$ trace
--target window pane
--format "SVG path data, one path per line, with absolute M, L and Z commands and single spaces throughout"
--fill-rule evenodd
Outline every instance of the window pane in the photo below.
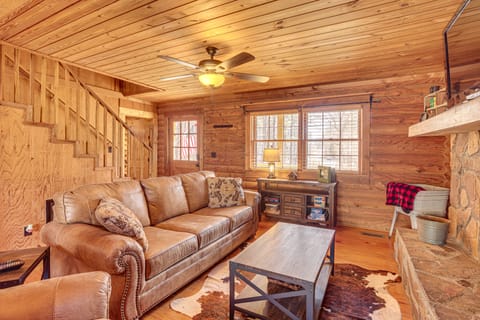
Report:
M 187 133 L 188 131 L 188 121 L 182 121 L 180 122 L 181 124 L 181 132 L 183 133 Z
M 188 147 L 188 135 L 182 134 L 181 137 L 181 147 L 184 148 Z
M 358 155 L 359 153 L 359 145 L 358 141 L 342 141 L 341 144 L 341 155 Z
M 341 121 L 342 125 L 341 136 L 342 139 L 358 139 L 359 135 L 359 110 L 354 110 L 350 111 L 347 111 L 341 112 Z
M 195 148 L 189 148 L 189 160 L 192 161 L 196 161 L 197 159 L 197 149 Z
M 317 112 L 313 113 L 308 113 L 307 116 L 307 129 L 306 127 L 307 135 L 307 139 L 322 139 L 323 137 L 323 113 Z
M 358 171 L 358 156 L 342 156 L 340 165 L 341 169 L 341 170 L 352 171 Z
M 180 134 L 181 132 L 181 126 L 180 122 L 176 121 L 175 121 L 173 126 L 174 128 L 174 134 Z
M 296 168 L 298 163 L 298 142 L 292 142 L 283 142 L 281 152 L 281 162 L 279 165 L 280 168 Z
M 173 147 L 179 147 L 181 146 L 180 141 L 180 135 L 174 135 L 173 138 Z
M 323 157 L 323 165 L 326 166 L 337 168 L 340 168 L 340 157 L 338 156 L 328 155 Z
M 324 139 L 339 139 L 340 137 L 340 113 L 338 112 L 325 112 L 324 115 L 324 123 L 323 121 L 324 129 Z
M 197 132 L 197 121 L 189 121 L 189 133 L 192 134 L 196 134 Z
M 340 142 L 338 141 L 324 141 L 323 144 L 323 154 L 326 155 L 336 155 L 334 156 L 340 155 Z
M 173 156 L 174 160 L 181 160 L 180 153 L 180 148 L 173 148 Z

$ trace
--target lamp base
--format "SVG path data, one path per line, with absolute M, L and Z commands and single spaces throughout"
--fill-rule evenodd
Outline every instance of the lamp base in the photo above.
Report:
M 274 179 L 276 178 L 275 173 L 275 164 L 273 163 L 269 163 L 269 174 L 267 178 L 270 179 Z

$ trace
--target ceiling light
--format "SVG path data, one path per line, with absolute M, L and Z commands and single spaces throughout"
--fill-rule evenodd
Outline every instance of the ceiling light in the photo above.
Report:
M 225 78 L 223 74 L 215 73 L 204 73 L 199 76 L 199 79 L 202 84 L 209 87 L 213 88 L 217 88 L 221 86 L 224 82 Z

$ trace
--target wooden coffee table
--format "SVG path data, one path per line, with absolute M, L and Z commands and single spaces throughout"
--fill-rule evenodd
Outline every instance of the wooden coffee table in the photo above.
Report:
M 278 223 L 230 261 L 230 320 L 234 319 L 235 310 L 260 319 L 300 319 L 313 320 L 318 318 L 330 274 L 333 274 L 335 237 L 335 230 L 308 226 L 284 223 Z M 245 286 L 241 293 L 235 296 L 235 280 L 240 280 Z M 274 287 L 279 288 L 279 283 L 283 290 L 273 290 Z

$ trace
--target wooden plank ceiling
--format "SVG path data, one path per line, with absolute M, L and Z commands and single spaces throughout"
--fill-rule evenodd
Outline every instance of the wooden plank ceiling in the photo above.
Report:
M 7 0 L 0 3 L 0 39 L 8 43 L 54 57 L 61 60 L 121 79 L 157 89 L 141 97 L 155 102 L 211 95 L 211 89 L 202 86 L 195 77 L 161 82 L 160 78 L 191 73 L 191 69 L 162 59 L 158 55 L 166 55 L 196 64 L 201 60 L 208 58 L 205 48 L 210 45 L 220 48 L 216 59 L 225 60 L 243 51 L 253 54 L 256 59 L 231 70 L 270 76 L 270 82 L 263 84 L 228 77 L 222 88 L 216 89 L 217 93 L 244 92 L 295 86 L 408 75 L 443 70 L 443 54 L 442 31 L 463 0 L 278 0 L 101 0 Z

